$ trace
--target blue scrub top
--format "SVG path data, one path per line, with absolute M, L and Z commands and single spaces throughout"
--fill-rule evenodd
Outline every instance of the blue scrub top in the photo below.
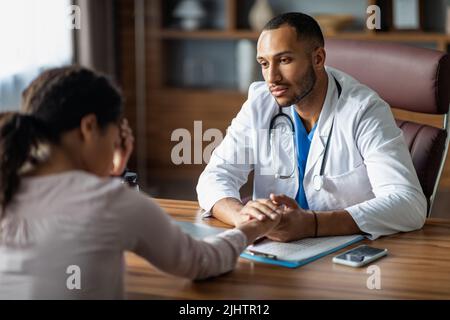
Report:
M 300 207 L 304 209 L 309 209 L 304 189 L 303 182 L 307 160 L 310 148 L 311 142 L 313 138 L 317 123 L 314 126 L 309 133 L 307 133 L 302 121 L 295 109 L 295 107 L 292 107 L 292 112 L 294 120 L 295 132 L 295 139 L 297 155 L 297 159 L 299 174 L 299 188 L 297 193 L 296 200 Z

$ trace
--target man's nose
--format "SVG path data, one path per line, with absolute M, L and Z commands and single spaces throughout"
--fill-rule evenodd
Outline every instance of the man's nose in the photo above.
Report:
M 266 81 L 269 83 L 277 83 L 281 81 L 281 76 L 279 68 L 276 66 L 272 66 L 268 69 Z

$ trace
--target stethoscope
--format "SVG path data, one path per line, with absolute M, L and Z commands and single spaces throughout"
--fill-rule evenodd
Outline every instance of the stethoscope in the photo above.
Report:
M 273 152 L 275 134 L 275 130 L 279 130 L 284 133 L 288 133 L 291 137 L 293 143 L 294 149 L 294 157 L 292 157 L 292 170 L 289 174 L 285 175 L 281 174 L 278 172 L 275 173 L 275 179 L 286 179 L 291 178 L 294 176 L 297 163 L 296 158 L 297 153 L 295 139 L 295 127 L 291 117 L 286 114 L 282 112 L 282 108 L 280 105 L 278 112 L 271 120 L 269 128 L 269 137 L 271 145 L 272 161 L 273 166 L 275 162 L 274 156 L 275 152 Z M 325 160 L 327 156 L 329 147 L 329 143 L 334 123 L 334 118 L 333 118 L 330 130 L 330 134 L 328 135 L 323 156 L 321 162 L 319 174 L 313 175 L 313 187 L 315 191 L 319 191 L 323 188 L 324 180 L 323 175 L 325 167 Z M 333 76 L 338 92 L 338 99 L 340 98 L 342 90 L 341 86 L 335 77 Z

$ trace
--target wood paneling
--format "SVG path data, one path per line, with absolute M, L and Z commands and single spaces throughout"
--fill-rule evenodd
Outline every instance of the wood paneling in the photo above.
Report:
M 186 129 L 190 132 L 192 140 L 197 139 L 202 139 L 202 137 L 194 136 L 194 121 L 202 121 L 202 133 L 211 128 L 217 128 L 224 134 L 231 120 L 240 109 L 244 98 L 243 96 L 230 92 L 213 92 L 206 94 L 206 93 L 187 90 L 162 90 L 154 95 L 153 100 L 159 102 L 152 105 L 153 111 L 155 112 L 153 124 L 161 124 L 149 126 L 149 137 L 153 137 L 148 142 L 149 150 L 157 151 L 149 153 L 149 160 L 151 164 L 151 172 L 154 178 L 161 178 L 165 176 L 172 179 L 192 179 L 194 185 L 197 178 L 203 170 L 205 164 L 201 165 L 188 164 L 174 165 L 171 160 L 171 152 L 173 147 L 180 142 L 170 140 L 173 131 L 180 128 Z M 193 150 L 191 157 L 193 162 Z M 209 142 L 203 144 L 205 147 Z

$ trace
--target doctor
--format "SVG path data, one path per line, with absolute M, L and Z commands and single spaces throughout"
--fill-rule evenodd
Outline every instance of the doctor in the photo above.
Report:
M 260 65 L 265 82 L 256 82 L 250 86 L 248 99 L 232 123 L 223 142 L 217 147 L 199 180 L 197 190 L 199 202 L 206 215 L 211 215 L 231 225 L 239 225 L 250 218 L 270 219 L 275 212 L 282 213 L 280 224 L 267 236 L 272 240 L 289 241 L 310 237 L 363 233 L 372 239 L 385 235 L 422 228 L 426 217 L 427 205 L 401 131 L 396 125 L 389 106 L 373 91 L 341 71 L 325 66 L 326 55 L 323 36 L 317 22 L 309 16 L 301 13 L 287 13 L 276 17 L 267 23 L 259 38 L 257 46 L 257 60 Z M 240 188 L 246 182 L 250 171 L 254 171 L 253 200 L 244 205 L 240 200 Z

